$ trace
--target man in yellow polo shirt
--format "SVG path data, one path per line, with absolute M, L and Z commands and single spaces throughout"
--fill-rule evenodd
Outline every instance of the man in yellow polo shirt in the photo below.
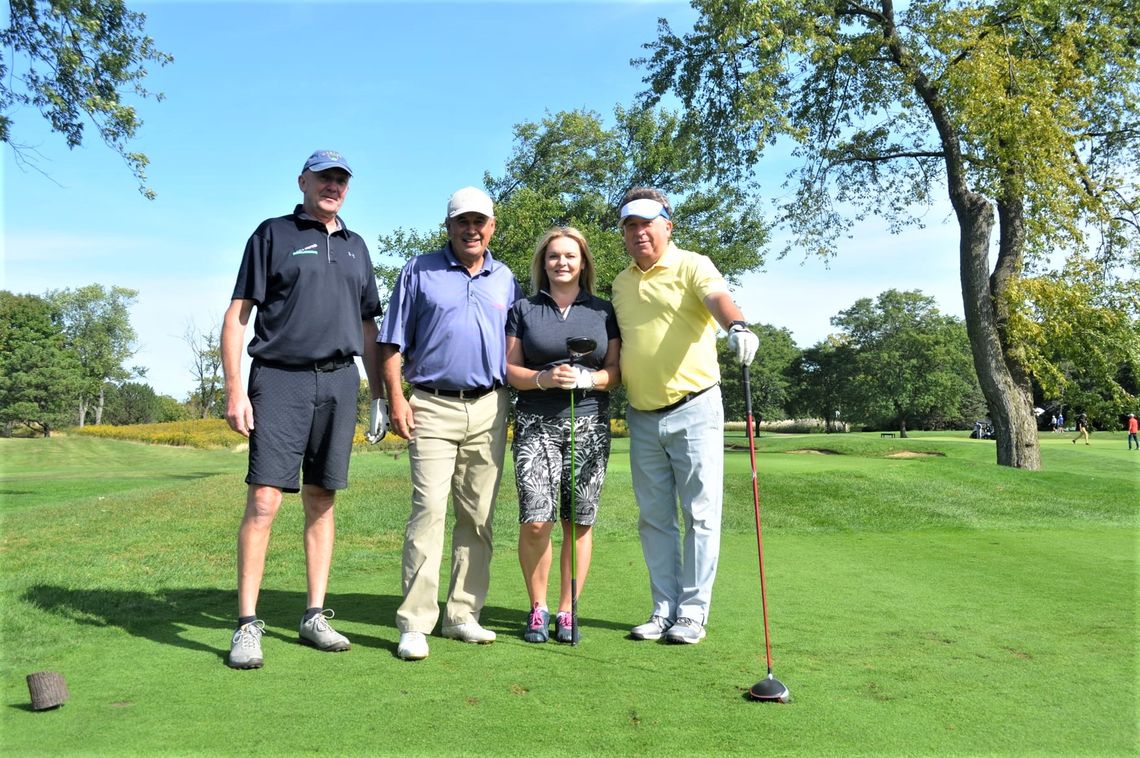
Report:
M 620 204 L 620 222 L 631 265 L 616 276 L 613 285 L 613 303 L 622 336 L 621 369 L 629 400 L 627 420 L 631 440 L 630 455 L 633 485 L 640 512 L 639 531 L 650 580 L 653 607 L 648 621 L 631 629 L 633 639 L 695 644 L 704 638 L 719 552 L 723 485 L 723 418 L 716 347 L 717 325 L 729 332 L 729 344 L 743 366 L 752 362 L 759 344 L 729 292 L 726 281 L 708 257 L 678 248 L 671 242 L 672 209 L 665 194 L 648 187 L 629 190 Z

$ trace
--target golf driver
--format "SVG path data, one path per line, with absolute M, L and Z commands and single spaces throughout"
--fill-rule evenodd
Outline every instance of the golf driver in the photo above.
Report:
M 787 703 L 790 699 L 790 693 L 787 687 L 773 676 L 768 616 L 764 562 L 762 548 L 762 536 L 754 435 L 754 425 L 751 399 L 749 367 L 746 363 L 743 367 L 743 385 L 747 418 L 747 428 L 754 500 L 754 507 L 761 587 L 763 623 L 767 668 L 767 677 L 751 686 L 747 695 L 754 700 Z
M 575 411 L 574 397 L 575 389 L 570 389 L 571 448 L 570 471 L 571 505 L 571 567 L 572 621 L 571 644 L 576 647 L 579 638 L 578 625 L 576 567 L 576 554 L 577 550 L 576 533 L 576 478 Z M 596 340 L 588 337 L 573 337 L 566 340 L 570 364 L 593 352 L 597 345 Z

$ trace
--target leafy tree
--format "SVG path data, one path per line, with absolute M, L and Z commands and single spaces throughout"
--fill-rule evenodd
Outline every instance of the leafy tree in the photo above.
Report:
M 731 282 L 737 282 L 742 274 L 760 266 L 767 232 L 755 198 L 736 184 L 701 182 L 689 141 L 681 135 L 677 115 L 648 109 L 628 110 L 618 107 L 614 113 L 615 126 L 607 128 L 596 112 L 570 111 L 546 116 L 541 122 L 524 122 L 515 126 L 515 147 L 502 177 L 485 176 L 485 188 L 496 204 L 497 229 L 491 247 L 496 257 L 508 264 L 525 287 L 529 281 L 529 268 L 535 242 L 554 225 L 576 226 L 588 240 L 596 263 L 598 288 L 606 293 L 615 275 L 629 264 L 618 227 L 617 204 L 630 187 L 651 185 L 667 193 L 674 207 L 674 238 L 678 245 L 708 255 Z M 424 231 L 398 229 L 379 237 L 379 250 L 403 260 L 440 247 L 447 241 L 442 227 Z M 376 268 L 383 290 L 392 286 L 400 266 L 380 265 Z
M 1063 398 L 1068 407 L 1083 409 L 1099 428 L 1114 428 L 1122 410 L 1134 407 L 1137 402 L 1136 380 L 1140 372 L 1140 279 L 1123 277 L 1105 277 L 1101 266 L 1086 257 L 1073 255 L 1062 270 L 1020 280 L 1012 290 L 1010 331 L 1016 335 L 1023 362 L 1027 365 L 1044 398 L 1052 400 Z
M 157 421 L 161 423 L 187 420 L 191 418 L 190 411 L 186 405 L 169 395 L 158 395 L 158 401 L 159 413 Z
M 120 385 L 109 385 L 106 394 L 106 406 L 102 422 L 112 425 L 125 425 L 161 422 L 164 409 L 159 397 L 148 384 L 135 382 L 125 382 Z
M 850 416 L 875 424 L 889 423 L 897 426 L 901 437 L 907 437 L 908 423 L 936 418 L 957 418 L 973 383 L 967 344 L 962 324 L 952 317 L 940 315 L 932 299 L 917 291 L 903 292 L 889 289 L 873 301 L 865 297 L 830 320 L 842 330 L 842 337 L 854 352 L 854 370 L 847 396 Z
M 74 290 L 66 289 L 49 292 L 46 297 L 57 308 L 61 318 L 67 346 L 76 355 L 83 372 L 83 383 L 78 400 L 78 425 L 85 426 L 87 411 L 94 405 L 96 425 L 101 423 L 107 385 L 120 383 L 133 377 L 145 374 L 145 370 L 137 367 L 128 368 L 123 364 L 136 353 L 137 335 L 130 323 L 129 308 L 137 298 L 137 291 L 115 286 L 108 289 L 98 284 L 92 284 Z
M 754 419 L 774 420 L 787 417 L 787 409 L 790 400 L 791 384 L 787 371 L 801 354 L 791 334 L 787 329 L 765 324 L 756 324 L 749 327 L 760 338 L 760 348 L 749 370 Z M 729 420 L 745 420 L 746 412 L 742 382 L 742 371 L 734 353 L 729 353 L 726 336 L 718 340 L 718 360 L 720 364 L 722 399 L 725 411 L 725 418 Z
M 151 93 L 142 86 L 149 62 L 164 65 L 174 59 L 155 48 L 153 40 L 144 34 L 145 15 L 128 10 L 123 0 L 9 0 L 8 26 L 0 32 L 0 43 L 5 51 L 0 60 L 0 140 L 12 146 L 19 161 L 28 160 L 23 146 L 12 140 L 13 115 L 23 106 L 34 106 L 47 121 L 52 130 L 63 135 L 70 149 L 82 145 L 86 120 L 93 124 L 104 143 L 122 157 L 138 181 L 140 193 L 151 199 L 156 195 L 146 184 L 145 169 L 149 162 L 146 154 L 129 151 L 128 144 L 142 124 L 133 105 L 124 102 L 123 95 L 128 92 L 140 98 L 163 99 L 162 93 Z
M 220 325 L 216 324 L 204 333 L 191 323 L 185 331 L 183 339 L 191 351 L 191 371 L 195 385 L 187 404 L 197 418 L 219 417 L 223 412 L 224 381 L 221 368 Z
M 58 313 L 47 300 L 33 295 L 16 295 L 3 290 L 0 294 L 0 421 L 3 425 L 5 436 L 10 436 L 12 425 L 20 423 L 49 436 L 51 429 L 69 423 L 69 413 L 81 384 L 80 368 L 74 354 L 67 349 Z
M 1083 248 L 1099 243 L 1103 260 L 1137 259 L 1137 177 L 1140 166 L 1140 131 L 1137 127 L 1138 42 L 1136 0 L 1108 0 L 1092 3 L 1069 0 L 966 0 L 910 2 L 897 8 L 893 0 L 693 0 L 700 15 L 692 32 L 678 37 L 662 19 L 657 40 L 647 45 L 647 105 L 672 92 L 686 107 L 681 134 L 694 136 L 706 175 L 730 178 L 750 175 L 763 151 L 782 136 L 794 140 L 793 192 L 782 202 L 780 220 L 792 230 L 790 245 L 828 255 L 853 222 L 869 214 L 882 215 L 895 227 L 922 221 L 918 214 L 942 191 L 948 196 L 960 231 L 959 256 L 965 316 L 975 367 L 996 429 L 998 464 L 1038 470 L 1040 455 L 1027 370 L 1010 327 L 1009 292 L 1029 262 L 1060 247 Z M 991 271 L 988 259 L 995 225 L 998 232 L 996 263 Z
M 789 365 L 787 372 L 790 384 L 789 413 L 795 417 L 812 417 L 824 419 L 827 432 L 844 430 L 843 424 L 852 419 L 853 405 L 850 401 L 850 390 L 855 368 L 855 350 L 845 341 L 833 336 L 803 351 L 800 356 Z

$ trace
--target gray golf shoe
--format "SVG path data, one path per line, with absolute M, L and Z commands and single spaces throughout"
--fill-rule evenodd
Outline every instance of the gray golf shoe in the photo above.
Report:
M 299 637 L 301 642 L 326 652 L 339 652 L 349 650 L 351 646 L 349 640 L 332 628 L 327 621 L 336 615 L 331 609 L 326 609 L 306 620 L 302 619 L 299 629 Z
M 233 634 L 230 651 L 227 661 L 229 667 L 239 669 L 248 669 L 261 668 L 263 664 L 263 656 L 261 646 L 261 638 L 263 634 L 264 622 L 260 620 L 255 620 L 238 628 Z
M 657 615 L 653 615 L 644 623 L 633 627 L 630 634 L 631 638 L 638 640 L 658 640 L 673 626 L 673 622 L 667 618 Z
M 696 644 L 705 638 L 706 632 L 702 624 L 690 618 L 682 617 L 677 619 L 672 627 L 664 634 L 666 642 L 673 643 Z

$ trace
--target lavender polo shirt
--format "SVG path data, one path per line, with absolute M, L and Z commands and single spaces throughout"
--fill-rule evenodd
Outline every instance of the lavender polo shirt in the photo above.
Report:
M 448 247 L 412 258 L 402 269 L 379 331 L 378 342 L 396 345 L 404 360 L 404 376 L 409 383 L 426 385 L 438 389 L 460 390 L 488 387 L 495 382 L 506 383 L 505 324 L 509 308 L 524 295 L 511 270 L 493 258 L 489 249 L 485 252 L 482 270 L 472 277 Z

